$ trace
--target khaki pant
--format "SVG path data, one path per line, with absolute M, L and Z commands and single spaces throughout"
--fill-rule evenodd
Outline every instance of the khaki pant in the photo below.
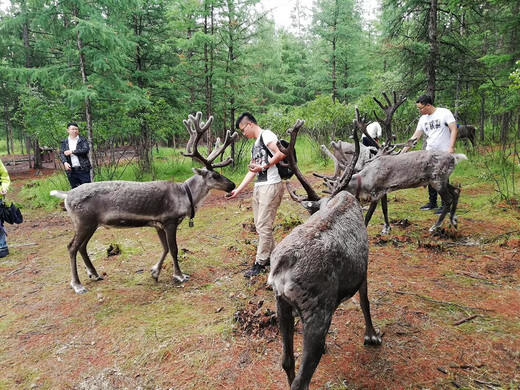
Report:
M 254 187 L 252 201 L 255 227 L 259 237 L 256 258 L 256 263 L 263 265 L 267 265 L 271 253 L 275 246 L 275 242 L 273 234 L 273 226 L 276 216 L 277 210 L 281 202 L 283 195 L 283 182 L 274 184 L 264 185 Z

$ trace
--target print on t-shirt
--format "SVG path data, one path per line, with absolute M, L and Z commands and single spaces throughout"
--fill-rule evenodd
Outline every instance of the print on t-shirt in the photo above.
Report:
M 255 143 L 252 150 L 252 162 L 261 166 L 267 165 L 268 161 L 268 156 L 266 150 L 259 144 Z M 258 173 L 257 174 L 257 182 L 263 182 L 267 181 L 267 171 L 262 171 Z

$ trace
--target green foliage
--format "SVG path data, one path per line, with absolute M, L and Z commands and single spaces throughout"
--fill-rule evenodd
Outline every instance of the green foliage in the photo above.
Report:
M 333 102 L 330 96 L 321 95 L 314 100 L 303 105 L 295 109 L 295 115 L 306 120 L 306 126 L 311 137 L 317 140 L 321 143 L 328 143 L 332 140 L 339 138 L 344 139 L 348 138 L 351 133 L 354 116 L 354 108 L 338 102 Z
M 355 105 L 375 121 L 373 111 L 383 115 L 371 96 L 381 97 L 381 91 L 394 92 L 410 98 L 393 117 L 393 131 L 402 141 L 412 134 L 418 118 L 412 99 L 425 92 L 428 75 L 425 68 L 434 61 L 436 70 L 436 105 L 451 108 L 460 123 L 485 127 L 486 141 L 510 140 L 518 126 L 518 110 L 520 106 L 518 58 L 520 53 L 516 38 L 519 33 L 517 5 L 511 1 L 488 2 L 476 8 L 471 4 L 444 0 L 438 2 L 437 19 L 438 55 L 433 58 L 428 32 L 429 2 L 385 0 L 378 21 L 365 21 L 359 2 L 318 0 L 313 10 L 312 27 L 294 32 L 277 28 L 273 20 L 256 9 L 257 0 L 223 2 L 214 0 L 199 1 L 163 0 L 112 2 L 63 1 L 50 6 L 43 0 L 29 1 L 13 0 L 18 12 L 5 14 L 0 21 L 0 74 L 1 129 L 13 129 L 4 138 L 39 140 L 40 145 L 55 146 L 65 134 L 64 126 L 70 119 L 80 123 L 85 136 L 88 125 L 86 107 L 90 103 L 93 148 L 111 148 L 118 143 L 132 144 L 137 147 L 142 165 L 129 175 L 148 178 L 161 173 L 147 169 L 147 161 L 153 160 L 154 144 L 170 146 L 186 137 L 182 119 L 199 110 L 215 118 L 211 135 L 213 139 L 232 127 L 238 112 L 251 110 L 262 122 L 262 126 L 282 133 L 299 118 L 306 120 L 306 132 L 320 143 L 328 143 L 332 138 L 345 139 L 350 136 Z M 235 161 L 242 162 L 248 152 L 242 140 Z M 108 172 L 102 178 L 118 177 Z M 29 32 L 28 40 L 23 40 L 25 30 Z

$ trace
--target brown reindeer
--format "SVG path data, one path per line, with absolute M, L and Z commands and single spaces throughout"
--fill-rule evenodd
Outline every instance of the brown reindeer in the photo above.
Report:
M 294 146 L 298 132 L 304 122 L 300 121 L 289 131 L 292 140 L 287 148 L 277 145 L 287 157 L 289 164 L 307 193 L 307 197 L 300 197 L 288 186 L 291 196 L 313 214 L 304 224 L 297 227 L 277 245 L 271 255 L 271 267 L 268 282 L 273 288 L 276 298 L 278 319 L 283 345 L 282 366 L 286 373 L 291 390 L 306 390 L 324 352 L 326 336 L 334 313 L 339 304 L 359 292 L 361 306 L 365 321 L 365 344 L 381 345 L 381 336 L 373 327 L 367 293 L 368 239 L 360 205 L 351 194 L 343 190 L 350 178 L 356 161 L 351 162 L 337 182 L 330 197 L 324 198 L 319 197 L 297 167 L 294 157 Z M 295 360 L 293 343 L 295 315 L 300 317 L 303 329 L 303 352 L 299 369 L 295 373 Z M 357 150 L 359 154 L 359 142 L 356 135 Z
M 186 155 L 201 162 L 206 167 L 202 169 L 192 169 L 195 175 L 181 184 L 168 181 L 137 182 L 117 181 L 96 182 L 82 185 L 68 192 L 58 191 L 51 191 L 51 195 L 64 199 L 67 211 L 74 224 L 75 234 L 68 246 L 70 257 L 72 279 L 70 284 L 76 293 L 83 293 L 87 291 L 82 285 L 78 276 L 76 260 L 78 250 L 85 264 L 89 278 L 96 281 L 102 280 L 88 256 L 87 245 L 91 237 L 99 226 L 105 226 L 121 228 L 150 226 L 156 228 L 164 251 L 159 260 L 151 270 L 153 278 L 157 281 L 165 258 L 169 252 L 173 259 L 174 271 L 173 278 L 180 282 L 188 281 L 189 277 L 181 272 L 178 262 L 178 249 L 176 239 L 177 227 L 185 217 L 190 218 L 190 225 L 197 209 L 201 206 L 211 189 L 217 189 L 230 193 L 236 185 L 213 169 L 228 165 L 233 161 L 229 157 L 218 164 L 212 163 L 239 135 L 228 131 L 223 145 L 218 138 L 214 151 L 205 159 L 197 149 L 198 142 L 210 127 L 213 117 L 209 118 L 205 124 L 201 122 L 201 112 L 194 116 L 190 115 L 188 120 L 183 121 L 190 135 Z

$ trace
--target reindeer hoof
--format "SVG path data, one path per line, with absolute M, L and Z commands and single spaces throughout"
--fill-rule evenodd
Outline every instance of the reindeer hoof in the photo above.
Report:
M 158 282 L 158 280 L 160 272 L 153 268 L 152 267 L 151 272 L 152 278 L 156 281 L 154 282 Z
M 364 341 L 364 345 L 371 345 L 375 346 L 383 344 L 382 343 L 382 339 L 381 334 L 379 330 L 376 330 L 376 333 L 372 335 L 365 335 Z
M 72 282 L 70 284 L 71 288 L 75 291 L 76 294 L 82 294 L 87 292 L 88 290 L 83 287 L 80 283 L 76 283 Z
M 453 226 L 456 230 L 458 227 L 458 221 L 456 216 L 450 219 L 450 221 L 451 226 Z
M 430 233 L 434 233 L 439 231 L 442 228 L 436 224 L 432 226 L 429 230 Z
M 93 280 L 94 281 L 99 281 L 104 280 L 104 278 L 98 275 L 93 274 L 89 274 L 89 279 Z
M 388 235 L 390 233 L 391 229 L 391 227 L 384 227 L 380 234 L 383 235 Z
M 182 274 L 181 276 L 177 275 L 173 275 L 173 279 L 181 283 L 188 281 L 190 277 L 189 276 L 189 275 Z

